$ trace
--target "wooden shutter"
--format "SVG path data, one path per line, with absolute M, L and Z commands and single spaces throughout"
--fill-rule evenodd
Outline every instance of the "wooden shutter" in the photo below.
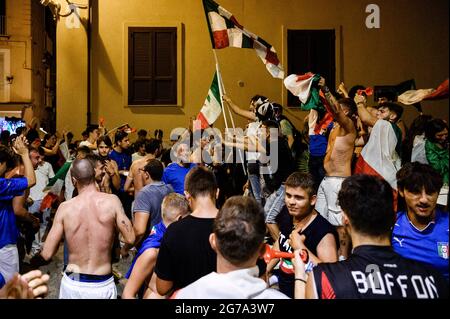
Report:
M 129 28 L 129 86 L 128 101 L 130 105 L 150 105 L 167 104 L 169 105 L 177 103 L 177 67 L 176 28 Z

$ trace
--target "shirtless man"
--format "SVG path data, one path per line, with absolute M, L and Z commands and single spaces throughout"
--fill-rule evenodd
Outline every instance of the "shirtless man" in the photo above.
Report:
M 145 185 L 145 178 L 143 170 L 149 160 L 157 158 L 161 152 L 161 141 L 156 139 L 152 139 L 145 142 L 145 147 L 146 155 L 142 158 L 134 161 L 132 164 L 124 186 L 124 191 L 132 191 L 134 185 L 134 195 L 136 196 L 140 189 L 142 189 Z
M 330 107 L 329 111 L 333 116 L 335 123 L 330 133 L 328 140 L 328 144 L 324 161 L 324 166 L 326 174 L 319 187 L 317 197 L 316 210 L 332 224 L 337 227 L 340 243 L 339 256 L 347 257 L 349 252 L 349 238 L 346 233 L 342 221 L 342 211 L 337 202 L 337 195 L 345 178 L 351 175 L 351 161 L 354 149 L 355 141 L 357 136 L 356 125 L 356 119 L 357 109 L 354 101 L 348 98 L 344 98 L 337 101 L 328 88 L 325 83 L 325 79 L 321 78 L 319 85 L 327 100 Z
M 47 237 L 41 256 L 46 261 L 50 260 L 57 251 L 63 235 L 67 242 L 69 253 L 69 262 L 61 282 L 59 299 L 117 299 L 117 293 L 112 273 L 111 260 L 111 253 L 116 227 L 123 237 L 123 241 L 130 244 L 134 243 L 135 235 L 130 221 L 126 216 L 119 200 L 115 195 L 102 193 L 97 190 L 94 179 L 94 169 L 91 163 L 86 159 L 74 160 L 71 171 L 73 183 L 77 188 L 79 195 L 61 204 L 58 209 L 51 229 Z

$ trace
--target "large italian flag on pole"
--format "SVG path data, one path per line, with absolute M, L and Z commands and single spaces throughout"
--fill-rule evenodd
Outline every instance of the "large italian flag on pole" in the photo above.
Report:
M 203 0 L 204 8 L 207 20 L 213 48 L 216 49 L 220 49 L 228 47 L 245 48 L 250 48 L 255 49 L 256 53 L 261 59 L 273 77 L 283 79 L 284 77 L 284 73 L 283 68 L 278 58 L 274 47 L 256 35 L 249 31 L 239 24 L 235 17 L 228 11 L 212 0 Z
M 214 75 L 214 77 L 206 99 L 200 112 L 197 117 L 197 120 L 201 121 L 201 128 L 203 129 L 207 128 L 215 122 L 222 112 L 221 99 L 218 80 L 217 71 Z

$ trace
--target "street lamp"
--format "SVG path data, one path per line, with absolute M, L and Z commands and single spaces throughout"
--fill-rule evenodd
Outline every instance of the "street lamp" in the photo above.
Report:
M 70 10 L 69 12 L 61 14 L 60 12 L 61 10 L 61 4 L 59 3 L 55 3 L 55 0 L 41 0 L 40 3 L 44 6 L 49 6 L 50 9 L 53 15 L 54 20 L 58 20 L 60 16 L 61 17 L 67 17 L 74 13 L 76 8 L 83 9 L 87 9 L 88 7 L 87 5 L 83 5 L 74 3 L 68 0 L 66 0 Z

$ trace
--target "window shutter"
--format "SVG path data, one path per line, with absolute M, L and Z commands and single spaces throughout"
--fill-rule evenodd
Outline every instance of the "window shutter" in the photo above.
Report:
M 129 80 L 128 101 L 130 105 L 177 104 L 177 53 L 176 28 L 129 28 Z

